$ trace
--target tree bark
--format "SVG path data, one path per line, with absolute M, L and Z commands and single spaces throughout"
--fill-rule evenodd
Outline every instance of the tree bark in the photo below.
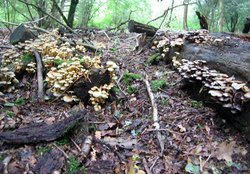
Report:
M 82 110 L 84 111 L 80 111 L 74 115 L 56 123 L 51 125 L 45 123 L 30 125 L 32 126 L 17 129 L 13 131 L 1 132 L 0 133 L 0 141 L 1 143 L 12 144 L 25 144 L 45 142 L 49 142 L 61 137 L 65 134 L 69 132 L 72 128 L 74 128 L 79 121 L 83 120 L 87 115 L 88 114 L 86 110 Z
M 188 12 L 189 0 L 184 0 L 184 4 L 183 2 L 184 6 L 184 10 L 183 23 L 183 28 L 184 30 L 188 30 L 188 26 L 187 21 Z
M 222 32 L 223 30 L 224 16 L 224 0 L 220 0 L 220 15 L 218 23 L 219 21 L 219 32 Z
M 68 17 L 69 27 L 72 28 L 73 27 L 74 19 L 76 8 L 79 2 L 79 0 L 71 0 L 70 9 L 69 10 Z

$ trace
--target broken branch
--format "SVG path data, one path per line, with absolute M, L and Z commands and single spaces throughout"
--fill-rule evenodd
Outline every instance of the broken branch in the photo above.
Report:
M 148 76 L 146 73 L 145 77 L 144 82 L 146 86 L 149 97 L 150 98 L 153 111 L 153 120 L 154 124 L 153 124 L 156 130 L 159 130 L 160 128 L 159 122 L 157 105 L 155 101 L 154 96 L 151 89 L 150 84 L 148 80 Z M 162 139 L 162 136 L 160 131 L 157 131 L 156 133 L 158 141 L 159 141 L 160 149 L 161 147 L 160 156 L 164 155 L 163 154 L 164 148 L 164 143 Z

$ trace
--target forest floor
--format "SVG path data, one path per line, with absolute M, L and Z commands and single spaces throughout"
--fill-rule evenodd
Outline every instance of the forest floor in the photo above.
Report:
M 21 173 L 46 173 L 43 166 L 50 166 L 52 170 L 46 169 L 46 171 L 57 170 L 53 173 L 66 173 L 70 174 L 79 173 L 101 174 L 122 173 L 132 174 L 139 173 L 157 174 L 188 173 L 210 173 L 214 174 L 243 173 L 250 173 L 250 159 L 248 158 L 250 147 L 244 136 L 233 127 L 215 111 L 203 105 L 201 101 L 194 100 L 182 89 L 181 76 L 162 61 L 157 65 L 149 65 L 144 62 L 154 54 L 154 50 L 148 49 L 139 54 L 134 49 L 136 42 L 136 34 L 123 33 L 110 36 L 110 40 L 103 34 L 96 35 L 95 41 L 103 43 L 105 47 L 102 51 L 102 61 L 112 60 L 119 65 L 118 80 L 115 98 L 105 104 L 100 112 L 95 112 L 92 106 L 85 106 L 81 103 L 73 105 L 60 100 L 38 103 L 36 99 L 37 91 L 36 77 L 24 76 L 20 81 L 19 88 L 15 93 L 3 94 L 0 97 L 0 132 L 7 131 L 29 126 L 35 123 L 46 123 L 50 125 L 68 117 L 84 107 L 90 113 L 94 113 L 94 116 L 87 118 L 85 137 L 90 135 L 106 143 L 90 142 L 90 154 L 83 155 L 77 134 L 73 131 L 63 137 L 49 143 L 18 145 L 0 144 L 0 173 L 16 174 Z M 152 105 L 143 79 L 147 73 L 157 105 L 161 135 L 163 139 L 164 147 L 160 147 L 156 136 L 157 132 L 154 128 L 152 114 Z M 127 83 L 122 78 L 127 72 L 134 73 L 135 77 Z M 7 37 L 1 40 L 0 45 L 8 45 Z M 51 162 L 50 158 L 57 159 L 56 163 Z M 1 48 L 0 52 L 4 52 L 4 48 Z M 7 106 L 6 103 L 13 103 Z M 54 165 L 45 164 L 47 162 Z

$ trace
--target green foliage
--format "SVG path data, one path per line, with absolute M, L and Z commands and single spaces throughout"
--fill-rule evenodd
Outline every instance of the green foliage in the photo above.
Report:
M 129 94 L 133 94 L 137 92 L 139 90 L 135 87 L 130 85 L 130 87 L 129 85 L 127 91 Z
M 66 136 L 65 136 L 61 138 L 55 143 L 60 146 L 61 145 L 66 145 L 70 143 L 70 141 L 68 137 Z
M 143 77 L 141 75 L 133 73 L 126 72 L 126 74 L 125 72 L 122 78 L 122 82 L 126 85 L 128 85 L 134 80 L 140 79 Z
M 4 106 L 8 107 L 12 107 L 16 105 L 24 105 L 25 104 L 25 100 L 21 97 L 22 98 L 17 98 L 14 103 L 12 102 L 8 102 L 4 103 Z
M 168 106 L 169 104 L 169 98 L 163 98 L 162 100 L 162 104 Z
M 160 53 L 156 53 L 154 54 L 147 59 L 146 62 L 148 64 L 154 64 L 158 63 L 161 58 Z
M 31 54 L 25 54 L 21 56 L 21 61 L 26 64 L 30 63 L 30 62 L 34 61 L 34 56 Z
M 18 105 L 24 105 L 25 104 L 25 100 L 21 97 L 22 98 L 18 98 L 15 100 L 15 104 Z
M 36 149 L 36 153 L 38 156 L 42 156 L 42 155 L 52 149 L 50 148 L 52 147 L 46 146 L 40 146 Z
M 151 86 L 153 91 L 156 91 L 164 87 L 166 84 L 165 80 L 161 79 L 162 80 L 152 80 L 151 82 Z
M 199 108 L 203 107 L 203 103 L 200 101 L 192 100 L 190 101 L 191 107 L 199 109 L 197 108 Z
M 85 174 L 87 174 L 87 171 L 85 167 L 84 166 L 80 167 L 80 165 L 76 158 L 74 156 L 70 156 L 67 162 L 67 164 L 68 164 L 66 173 L 69 174 L 74 174 L 74 173 L 79 171 Z
M 15 114 L 11 111 L 8 110 L 4 113 L 9 117 L 13 117 L 14 115 Z

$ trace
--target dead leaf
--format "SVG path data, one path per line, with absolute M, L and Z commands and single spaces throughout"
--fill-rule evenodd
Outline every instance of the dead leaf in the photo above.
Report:
M 101 135 L 102 135 L 101 131 L 97 131 L 95 132 L 95 136 L 97 139 L 101 139 Z
M 186 128 L 184 127 L 180 124 L 179 123 L 178 127 L 180 130 L 180 132 L 186 132 Z
M 137 144 L 137 140 L 135 139 L 128 139 L 130 138 L 126 139 L 120 138 L 104 137 L 104 141 L 112 146 L 117 146 L 115 145 L 121 146 L 127 149 L 132 149 L 133 147 L 133 146 Z
M 46 118 L 45 121 L 46 124 L 51 125 L 55 122 L 55 117 L 48 117 L 50 118 Z
M 232 162 L 232 155 L 234 151 L 234 147 L 236 144 L 236 142 L 234 141 L 229 142 L 231 143 L 223 142 L 218 146 L 217 152 L 216 150 L 215 155 L 215 156 L 218 160 L 222 160 L 223 159 L 227 161 L 228 162 Z

